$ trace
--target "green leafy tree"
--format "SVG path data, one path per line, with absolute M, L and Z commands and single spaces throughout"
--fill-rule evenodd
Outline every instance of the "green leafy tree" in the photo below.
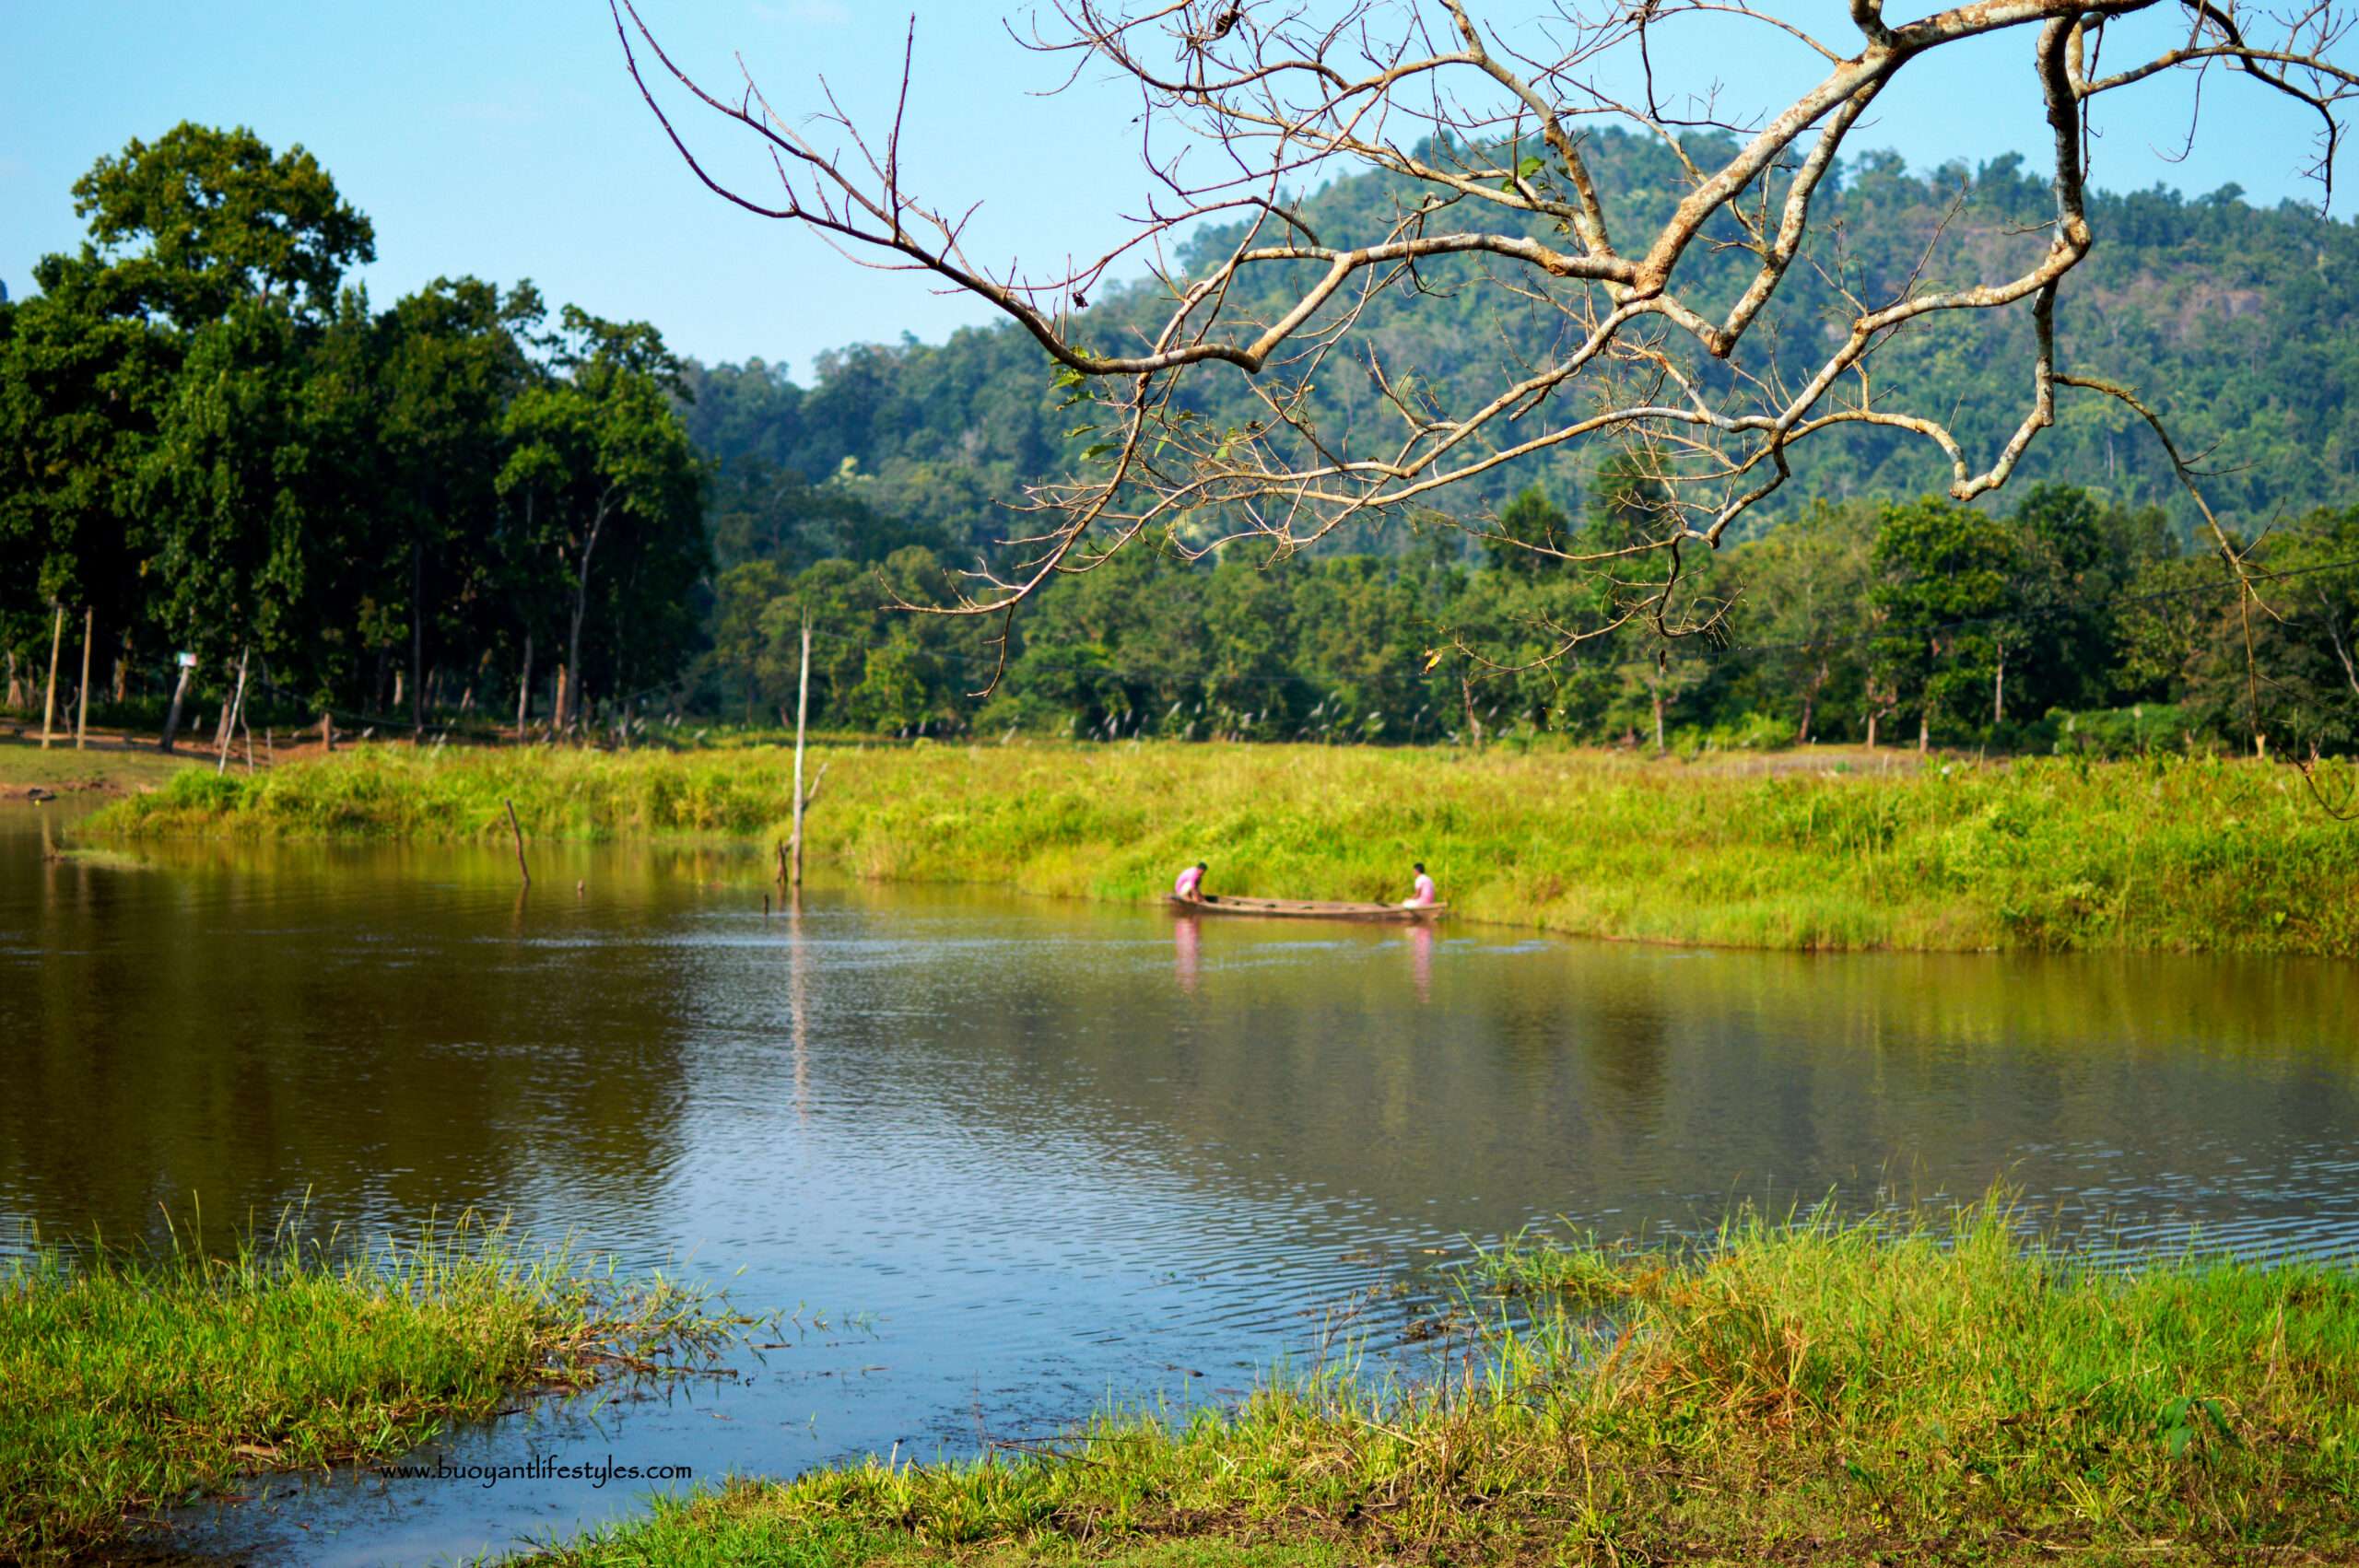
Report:
M 699 465 L 665 384 L 670 376 L 651 329 L 619 327 L 569 310 L 565 375 L 519 393 L 502 417 L 508 453 L 496 485 L 530 520 L 519 542 L 526 551 L 543 555 L 565 585 L 564 645 L 555 723 L 564 729 L 581 718 L 585 634 L 595 608 L 606 609 L 609 673 L 624 679 L 632 638 L 680 642 L 679 596 L 704 563 Z
M 144 532 L 136 482 L 153 442 L 158 404 L 168 393 L 178 356 L 169 337 L 136 317 L 98 310 L 90 289 L 76 287 L 78 263 L 53 256 L 41 265 L 45 292 L 18 305 L 0 306 L 0 639 L 11 648 L 52 628 L 60 607 L 80 607 L 129 653 L 134 624 L 142 614 L 140 573 Z
M 1735 550 L 1731 563 L 1742 584 L 1739 638 L 1765 648 L 1740 685 L 1741 699 L 1762 710 L 1782 710 L 1793 719 L 1797 743 L 1811 741 L 1825 712 L 1854 712 L 1865 701 L 1867 674 L 1860 654 L 1876 519 L 1873 509 L 1858 504 L 1839 506 L 1821 501 Z
M 540 297 L 528 282 L 506 293 L 475 278 L 440 279 L 399 301 L 377 322 L 374 349 L 381 392 L 379 425 L 388 514 L 381 545 L 404 556 L 386 597 L 407 609 L 410 723 L 423 730 L 429 656 L 486 656 L 513 627 L 506 609 L 513 599 L 495 544 L 500 533 L 499 477 L 507 458 L 501 426 L 508 408 L 539 377 L 524 339 L 544 315 Z
M 91 238 L 81 252 L 86 263 L 103 268 L 124 300 L 189 331 L 225 318 L 241 301 L 273 300 L 299 318 L 317 319 L 333 313 L 342 278 L 350 266 L 373 260 L 373 230 L 368 219 L 344 201 L 325 170 L 300 146 L 276 155 L 248 128 L 223 130 L 183 122 L 152 143 L 134 139 L 121 155 L 103 158 L 74 185 L 76 212 L 89 220 Z
M 2003 523 L 1973 508 L 1930 497 L 1885 509 L 1872 551 L 1870 601 L 1884 618 L 1871 655 L 1875 673 L 1891 692 L 1917 699 L 1921 743 L 1938 718 L 1972 724 L 1985 713 L 1996 723 L 2002 701 L 2007 642 L 2022 640 L 2017 584 L 2022 556 L 2016 535 Z

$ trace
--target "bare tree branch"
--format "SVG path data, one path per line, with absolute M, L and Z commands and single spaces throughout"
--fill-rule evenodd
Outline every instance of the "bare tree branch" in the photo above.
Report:
M 880 152 L 822 87 L 823 111 L 802 130 L 775 112 L 749 73 L 734 100 L 701 86 L 661 48 L 634 0 L 609 0 L 628 73 L 695 177 L 749 213 L 806 227 L 865 264 L 921 272 L 993 305 L 1039 342 L 1097 441 L 1069 474 L 1028 487 L 1008 561 L 970 574 L 968 591 L 933 613 L 1003 618 L 1047 582 L 1150 535 L 1190 556 L 1250 540 L 1284 556 L 1350 521 L 1433 505 L 1444 491 L 1547 451 L 1598 443 L 1643 457 L 1662 495 L 1632 544 L 1589 552 L 1461 522 L 1494 544 L 1602 572 L 1631 554 L 1665 553 L 1669 571 L 1615 592 L 1614 626 L 1637 618 L 1667 636 L 1710 635 L 1726 607 L 1681 606 L 1682 549 L 1718 546 L 1737 519 L 1780 489 L 1813 437 L 1857 426 L 1907 431 L 1941 452 L 1960 501 L 2002 487 L 2055 416 L 2058 387 L 2090 389 L 2127 404 L 2156 431 L 2250 604 L 2261 604 L 2244 560 L 2157 414 L 2125 388 L 2057 369 L 2057 321 L 2071 275 L 2095 246 L 2083 192 L 2092 103 L 2164 73 L 2221 65 L 2316 110 L 2326 125 L 2315 173 L 2328 195 L 2342 105 L 2359 78 L 2330 57 L 2351 24 L 2327 3 L 2273 17 L 2237 0 L 1973 0 L 1894 25 L 1878 0 L 1848 0 L 1856 43 L 1831 44 L 1743 0 L 1567 0 L 1509 41 L 1472 0 L 1051 0 L 1053 24 L 1019 43 L 1126 81 L 1141 99 L 1140 149 L 1156 193 L 1118 246 L 1042 275 L 978 263 L 965 247 L 973 208 L 927 205 L 909 190 L 902 150 L 914 32 Z M 1850 139 L 1917 59 L 1989 35 L 2021 35 L 2051 133 L 2054 206 L 2044 249 L 2011 275 L 1930 284 L 1925 263 L 1888 297 L 1872 296 L 1813 208 Z M 1978 459 L 1943 416 L 1895 402 L 1870 370 L 1881 347 L 1949 316 L 2023 307 L 2034 333 L 2027 406 L 1998 449 Z M 1675 119 L 1658 99 L 1657 66 L 1684 22 L 1755 25 L 1766 45 L 1810 51 L 1823 75 L 1780 110 L 1742 123 L 1705 99 Z M 1427 295 L 1473 288 L 1494 296 L 1503 374 L 1475 406 L 1452 410 L 1436 381 L 1399 357 L 1382 327 Z M 1614 212 L 1591 139 L 1596 125 L 1622 125 L 1671 150 L 1680 183 L 1655 195 L 1656 227 L 1617 245 Z M 1391 213 L 1364 233 L 1321 235 L 1289 195 L 1318 177 L 1353 170 L 1390 177 Z M 750 139 L 770 160 L 778 189 L 756 194 L 720 179 L 695 150 L 656 81 Z M 2106 25 L 2146 12 L 2183 18 L 2185 42 L 2111 75 L 2094 74 Z M 1771 312 L 1800 263 L 1846 313 L 1802 359 Z M 1143 259 L 1153 283 L 1131 287 L 1114 342 L 1084 333 L 1077 312 L 1124 258 Z M 1203 417 L 1193 377 L 1241 374 L 1257 414 L 1233 429 Z M 1736 251 L 1752 256 L 1741 292 L 1712 294 L 1692 257 Z M 1377 418 L 1344 416 L 1320 382 L 1365 375 Z M 1211 221 L 1233 226 L 1180 266 L 1171 249 Z M 1643 79 L 1644 102 L 1624 103 L 1611 84 Z M 1561 653 L 1597 633 L 1555 628 Z

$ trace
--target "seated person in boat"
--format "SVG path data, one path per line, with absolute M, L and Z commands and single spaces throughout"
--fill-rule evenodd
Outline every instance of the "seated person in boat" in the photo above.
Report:
M 1415 877 L 1412 897 L 1403 902 L 1402 907 L 1418 908 L 1434 907 L 1438 902 L 1436 885 L 1433 879 L 1427 874 L 1424 863 L 1418 861 L 1414 867 Z
M 1172 895 L 1177 899 L 1192 902 L 1202 900 L 1201 883 L 1208 867 L 1201 861 L 1184 870 L 1176 880 Z

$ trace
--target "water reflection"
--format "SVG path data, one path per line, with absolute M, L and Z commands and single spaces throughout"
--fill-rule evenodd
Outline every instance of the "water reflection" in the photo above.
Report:
M 1181 913 L 1171 917 L 1175 962 L 1175 977 L 1183 994 L 1193 996 L 1199 984 L 1201 963 L 1199 921 L 1193 914 Z
M 540 851 L 530 897 L 499 852 L 197 844 L 147 850 L 144 869 L 46 856 L 41 821 L 20 811 L 0 825 L 0 1217 L 123 1236 L 198 1199 L 217 1223 L 310 1196 L 310 1223 L 377 1232 L 470 1204 L 511 1211 L 534 1232 L 726 1280 L 743 1302 L 830 1315 L 735 1388 L 459 1437 L 457 1452 L 497 1459 L 630 1443 L 644 1457 L 773 1473 L 868 1450 L 971 1449 L 977 1433 L 1053 1429 L 1107 1397 L 1199 1398 L 1315 1345 L 1322 1310 L 1439 1248 L 1558 1215 L 1612 1233 L 1709 1225 L 1736 1199 L 1880 1201 L 1891 1189 L 1970 1195 L 2009 1175 L 2043 1216 L 2086 1244 L 2207 1235 L 2257 1251 L 2359 1252 L 2359 1049 L 2344 1024 L 2359 997 L 2352 965 L 2173 960 L 1766 955 L 1543 942 L 1490 930 L 1263 924 L 951 892 L 825 885 L 763 916 L 767 866 L 722 852 Z M 632 1505 L 628 1497 L 532 1486 L 496 1492 L 307 1492 L 288 1515 L 289 1561 L 320 1562 L 326 1531 L 370 1562 L 475 1549 Z

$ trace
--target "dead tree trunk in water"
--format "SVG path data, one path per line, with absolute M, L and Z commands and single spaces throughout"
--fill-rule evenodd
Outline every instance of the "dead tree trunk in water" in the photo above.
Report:
M 521 832 L 511 801 L 502 800 L 511 827 L 521 877 L 524 886 L 528 889 L 531 881 Z

